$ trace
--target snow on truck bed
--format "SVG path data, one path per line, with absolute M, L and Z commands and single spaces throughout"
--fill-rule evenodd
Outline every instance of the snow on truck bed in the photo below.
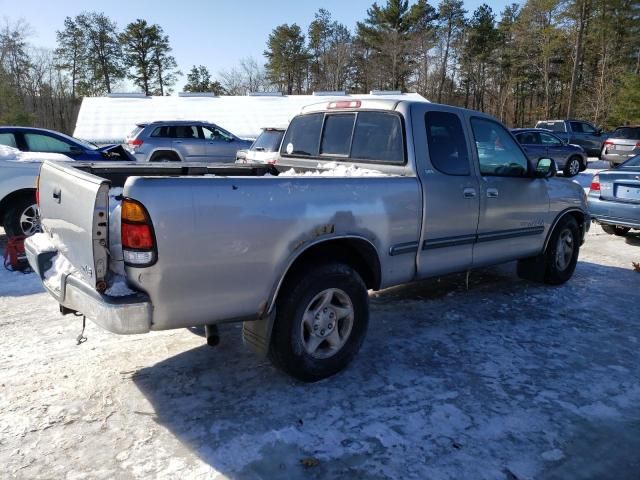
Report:
M 327 163 L 319 163 L 317 166 L 315 171 L 297 171 L 293 168 L 280 173 L 279 177 L 307 176 L 346 177 L 357 177 L 374 176 L 378 177 L 383 176 L 391 176 L 391 174 L 385 173 L 377 170 L 362 168 L 355 165 L 349 165 L 339 164 L 335 162 L 329 162 Z

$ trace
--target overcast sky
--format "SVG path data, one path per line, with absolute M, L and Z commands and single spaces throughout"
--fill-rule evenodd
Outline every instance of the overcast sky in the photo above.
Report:
M 56 30 L 61 29 L 65 16 L 74 16 L 85 10 L 92 11 L 101 11 L 117 22 L 119 28 L 138 18 L 159 24 L 169 36 L 174 55 L 182 71 L 186 72 L 194 65 L 206 65 L 213 74 L 237 65 L 240 58 L 253 56 L 262 63 L 266 40 L 273 27 L 283 23 L 297 23 L 305 31 L 319 7 L 330 11 L 335 19 L 354 29 L 356 22 L 363 19 L 374 0 L 333 0 L 311 1 L 292 0 L 272 1 L 242 0 L 227 1 L 211 0 L 170 1 L 162 0 L 108 0 L 99 2 L 88 0 L 0 0 L 0 15 L 12 22 L 23 17 L 32 27 L 31 43 L 39 47 L 55 48 Z M 482 3 L 488 3 L 496 14 L 513 1 L 503 0 L 465 0 L 465 7 L 470 13 Z M 174 90 L 180 91 L 184 81 L 182 77 Z M 428 0 L 433 5 L 438 5 L 436 0 Z M 384 4 L 385 0 L 378 0 L 378 4 Z

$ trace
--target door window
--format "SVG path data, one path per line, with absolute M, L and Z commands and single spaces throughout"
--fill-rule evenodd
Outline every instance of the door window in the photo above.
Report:
M 182 139 L 196 139 L 199 137 L 197 127 L 193 126 L 183 125 L 174 126 L 175 130 L 174 137 Z
M 28 151 L 36 152 L 57 153 L 69 153 L 71 149 L 71 145 L 56 138 L 50 136 L 39 134 L 29 133 L 25 133 L 24 136 Z
M 5 145 L 10 147 L 17 148 L 15 137 L 13 133 L 0 133 L 0 145 Z
M 229 133 L 217 128 L 208 127 L 202 126 L 201 128 L 203 136 L 200 138 L 204 138 L 208 140 L 221 140 L 230 141 L 233 137 Z
M 541 143 L 547 146 L 551 147 L 555 147 L 563 145 L 562 141 L 556 137 L 552 135 L 544 133 L 540 133 L 539 135 L 541 139 Z
M 472 118 L 471 122 L 481 174 L 487 176 L 524 177 L 528 171 L 528 163 L 526 157 L 518 145 L 504 127 L 493 121 L 481 118 Z
M 527 145 L 538 145 L 542 143 L 539 133 L 535 132 L 525 132 L 515 135 L 520 144 Z
M 469 159 L 462 125 L 458 116 L 447 112 L 432 111 L 426 113 L 425 118 L 429 155 L 432 165 L 439 171 L 448 175 L 470 175 Z

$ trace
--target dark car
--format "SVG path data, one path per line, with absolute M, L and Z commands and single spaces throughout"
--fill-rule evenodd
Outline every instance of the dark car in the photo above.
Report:
M 578 145 L 584 148 L 587 154 L 590 156 L 598 157 L 601 152 L 603 142 L 607 139 L 607 134 L 589 122 L 580 120 L 570 119 L 565 120 L 546 120 L 537 122 L 535 127 L 541 129 L 546 129 L 553 132 L 557 136 L 567 143 Z
M 544 129 L 536 128 L 534 129 L 512 129 L 511 131 L 522 146 L 531 160 L 536 161 L 540 158 L 552 158 L 565 176 L 571 177 L 586 169 L 587 165 L 587 157 L 586 153 L 582 147 L 577 145 L 568 144 L 552 133 Z
M 630 229 L 640 229 L 640 154 L 623 163 L 616 168 L 602 171 L 593 177 L 588 197 L 588 206 L 592 219 L 601 224 L 603 230 L 607 233 L 623 236 L 627 234 Z
M 109 145 L 101 147 L 52 130 L 28 127 L 8 126 L 0 128 L 0 145 L 6 145 L 27 152 L 57 153 L 66 155 L 74 160 L 89 161 L 114 160 L 134 160 L 120 145 Z

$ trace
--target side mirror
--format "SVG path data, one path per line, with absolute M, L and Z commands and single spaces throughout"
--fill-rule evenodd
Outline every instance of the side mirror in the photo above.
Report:
M 540 158 L 537 163 L 534 175 L 535 178 L 549 178 L 555 176 L 557 173 L 557 167 L 556 163 L 553 159 L 549 158 Z
M 602 128 L 598 128 L 597 130 L 596 128 L 596 135 L 599 136 L 602 134 Z

